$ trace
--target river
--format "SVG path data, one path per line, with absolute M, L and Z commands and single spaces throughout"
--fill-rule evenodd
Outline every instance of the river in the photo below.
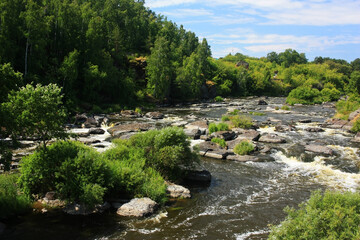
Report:
M 189 186 L 192 194 L 192 199 L 174 201 L 162 208 L 152 217 L 140 219 L 130 219 L 118 216 L 113 212 L 85 217 L 81 216 L 68 216 L 60 212 L 55 211 L 44 214 L 38 213 L 25 216 L 12 221 L 0 239 L 160 239 L 266 239 L 269 232 L 269 225 L 278 224 L 287 216 L 283 210 L 286 206 L 295 207 L 300 203 L 308 199 L 312 191 L 330 189 L 353 191 L 357 190 L 360 182 L 358 145 L 349 141 L 354 136 L 342 130 L 327 129 L 323 132 L 306 132 L 306 128 L 315 127 L 334 114 L 334 109 L 330 106 L 292 106 L 290 113 L 273 111 L 275 107 L 281 107 L 285 100 L 284 98 L 270 98 L 265 100 L 270 104 L 262 107 L 257 105 L 258 98 L 247 99 L 234 99 L 224 104 L 199 104 L 159 109 L 169 117 L 155 123 L 159 125 L 166 125 L 193 117 L 217 120 L 231 108 L 238 109 L 245 112 L 253 111 L 265 113 L 263 116 L 251 116 L 259 123 L 265 123 L 269 118 L 280 120 L 284 123 L 297 122 L 302 119 L 311 119 L 311 123 L 297 123 L 296 131 L 276 133 L 288 141 L 283 144 L 268 144 L 272 149 L 270 155 L 276 160 L 271 162 L 240 162 L 202 158 L 201 165 L 212 173 L 212 181 L 208 187 L 198 186 Z M 310 142 L 320 143 L 335 151 L 334 156 L 324 156 L 303 151 L 298 147 Z M 257 129 L 262 133 L 275 133 L 274 127 L 261 124 L 263 128 Z

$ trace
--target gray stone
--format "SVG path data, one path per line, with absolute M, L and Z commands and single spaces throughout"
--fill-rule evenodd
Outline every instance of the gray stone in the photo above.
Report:
M 73 123 L 78 125 L 83 123 L 86 122 L 86 121 L 88 117 L 87 118 L 86 114 L 76 114 L 75 119 L 75 123 Z
M 89 117 L 89 119 L 88 117 L 84 123 L 83 122 L 83 127 L 87 128 L 100 127 L 100 122 L 99 122 L 93 117 Z
M 257 141 L 260 137 L 260 132 L 259 132 L 255 130 L 251 130 L 253 129 L 248 130 L 237 128 L 232 130 L 238 135 L 236 139 L 234 140 L 240 139 L 240 140 Z
M 259 100 L 258 103 L 258 105 L 268 105 L 268 103 L 264 100 Z
M 132 199 L 129 203 L 124 204 L 117 210 L 117 214 L 121 216 L 126 216 L 143 217 L 149 215 L 150 215 L 154 212 L 156 207 L 157 207 L 157 203 L 149 198 L 134 198 L 136 199 Z
M 213 142 L 207 141 L 209 142 L 203 142 L 198 145 L 200 151 L 202 151 L 206 153 L 206 152 L 211 151 L 216 151 L 221 149 L 221 147 L 217 144 Z
M 48 200 L 55 200 L 56 198 L 56 194 L 57 196 L 56 192 L 52 191 L 51 192 L 47 192 L 45 195 L 45 199 Z
M 164 118 L 164 114 L 163 114 L 159 112 L 149 112 L 144 115 L 147 117 L 153 119 L 162 119 Z
M 101 213 L 111 208 L 111 205 L 107 202 L 103 203 L 105 204 L 99 205 L 101 204 L 96 205 L 94 209 L 86 207 L 85 205 L 79 204 L 74 203 L 66 205 L 64 209 L 62 210 L 66 213 L 70 215 L 82 215 L 84 216 L 89 215 L 95 213 Z
M 196 121 L 188 124 L 186 125 L 185 126 L 186 129 L 198 129 L 203 133 L 201 134 L 205 134 L 205 133 L 208 128 L 208 121 L 206 120 L 199 120 L 201 121 Z
M 124 110 L 122 111 L 121 112 L 121 116 L 128 118 L 137 118 L 141 117 L 141 114 L 138 113 L 132 110 Z
M 230 155 L 225 159 L 236 161 L 242 162 L 246 162 L 250 161 L 255 162 L 259 161 L 259 158 L 255 157 L 256 156 L 246 155 Z
M 358 132 L 351 141 L 354 142 L 359 143 L 360 141 L 360 132 Z
M 326 146 L 319 145 L 313 144 L 308 144 L 310 145 L 305 145 L 305 150 L 310 152 L 319 153 L 327 155 L 333 155 L 334 153 L 332 149 Z
M 104 134 L 105 132 L 105 130 L 100 128 L 92 128 L 89 130 L 89 134 Z
M 184 133 L 189 137 L 193 139 L 199 139 L 201 135 L 201 131 L 198 129 L 184 129 Z
M 271 148 L 269 146 L 265 146 L 261 148 L 259 152 L 262 153 L 267 153 L 271 152 Z
M 281 132 L 294 131 L 296 130 L 296 128 L 290 125 L 276 125 L 275 127 L 275 131 Z
M 127 124 L 117 125 L 107 130 L 113 137 L 119 137 L 127 133 L 133 132 L 146 131 L 152 128 L 152 125 L 148 123 L 130 123 L 132 124 Z
M 230 153 L 228 151 L 224 150 L 218 150 L 216 151 L 207 151 L 204 156 L 206 157 L 218 159 L 225 159 Z
M 360 108 L 355 111 L 351 113 L 350 114 L 348 120 L 351 121 L 355 119 L 360 113 Z
M 275 134 L 266 134 L 262 135 L 259 139 L 259 142 L 272 143 L 285 143 L 286 141 L 285 139 Z
M 182 186 L 170 183 L 171 184 L 167 186 L 167 192 L 170 196 L 172 198 L 191 198 L 190 191 L 190 190 Z
M 211 141 L 212 137 L 207 135 L 202 135 L 201 134 L 200 139 L 206 141 Z

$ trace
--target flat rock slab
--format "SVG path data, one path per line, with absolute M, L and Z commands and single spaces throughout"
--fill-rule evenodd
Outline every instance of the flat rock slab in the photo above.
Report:
M 153 119 L 162 119 L 166 116 L 162 113 L 158 112 L 149 112 L 144 115 L 147 117 Z
M 126 133 L 132 132 L 145 131 L 146 131 L 152 128 L 153 126 L 152 124 L 146 123 L 132 123 L 130 124 L 126 124 L 118 125 L 108 129 L 107 131 L 114 137 L 118 137 Z
M 184 133 L 189 137 L 193 139 L 199 139 L 202 134 L 202 132 L 198 129 L 184 129 Z
M 251 141 L 258 141 L 258 140 L 260 137 L 260 132 L 251 129 L 249 130 L 236 128 L 235 130 L 233 129 L 234 132 L 238 135 L 236 139 L 246 140 Z
M 259 139 L 259 142 L 272 143 L 284 143 L 286 142 L 285 138 L 283 138 L 275 134 L 266 134 L 262 135 Z
M 230 155 L 225 159 L 230 160 L 242 162 L 248 162 L 250 161 L 254 162 L 258 162 L 259 160 L 259 158 L 255 156 L 247 155 Z
M 344 120 L 336 119 L 330 119 L 325 122 L 327 123 L 323 125 L 329 128 L 336 129 L 341 129 L 350 130 L 352 126 L 352 123 L 348 121 Z
M 358 132 L 351 141 L 354 142 L 359 143 L 360 141 L 360 132 Z
M 305 145 L 305 150 L 310 152 L 319 153 L 327 155 L 333 155 L 334 153 L 332 149 L 326 146 L 311 144 L 307 145 Z
M 220 146 L 219 145 L 215 143 L 210 141 L 205 141 L 207 142 L 203 142 L 198 145 L 200 151 L 204 152 L 211 151 L 216 151 L 221 150 Z
M 167 192 L 171 198 L 191 198 L 190 190 L 182 186 L 174 184 L 171 184 L 167 186 Z
M 276 125 L 275 127 L 275 131 L 279 132 L 283 132 L 294 131 L 296 130 L 296 128 L 290 125 Z
M 89 130 L 89 134 L 99 134 L 100 135 L 105 133 L 105 130 L 100 128 L 92 128 Z
M 195 128 L 204 129 L 208 129 L 208 121 L 206 120 L 199 120 L 201 121 L 196 121 L 188 124 L 184 127 L 186 128 L 190 128 L 188 129 Z
M 219 150 L 215 151 L 207 151 L 204 156 L 206 157 L 218 159 L 226 159 L 226 158 L 230 153 L 229 151 L 225 150 Z
M 121 116 L 128 118 L 137 118 L 142 117 L 141 114 L 138 113 L 133 110 L 124 110 L 122 111 L 121 112 Z
M 117 214 L 121 216 L 126 216 L 143 217 L 149 215 L 150 215 L 154 212 L 156 207 L 157 207 L 157 203 L 149 198 L 134 198 L 136 199 L 132 199 L 129 203 L 124 204 L 117 210 Z

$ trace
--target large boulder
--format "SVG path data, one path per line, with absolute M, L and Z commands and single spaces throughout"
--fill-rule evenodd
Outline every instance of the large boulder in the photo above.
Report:
M 335 129 L 341 129 L 350 130 L 352 127 L 352 123 L 348 121 L 339 119 L 330 119 L 326 120 L 325 124 L 321 125 L 324 127 Z
M 107 130 L 113 137 L 119 137 L 127 133 L 133 132 L 146 131 L 152 128 L 153 127 L 152 124 L 146 123 L 132 123 L 130 124 L 125 124 L 117 125 Z
M 260 137 L 260 132 L 259 132 L 255 130 L 251 130 L 253 129 L 248 130 L 237 128 L 232 130 L 237 134 L 237 138 L 234 140 L 240 139 L 240 140 L 257 141 Z
M 159 112 L 149 112 L 144 115 L 148 118 L 155 119 L 162 119 L 164 118 L 164 114 Z
M 259 100 L 258 103 L 258 105 L 268 105 L 268 103 L 264 100 Z
M 83 124 L 85 121 L 86 123 L 86 121 L 88 117 L 87 118 L 86 114 L 76 114 L 75 119 L 75 120 L 74 124 L 79 125 Z
M 198 145 L 199 149 L 199 152 L 201 155 L 205 155 L 207 153 L 205 152 L 212 151 L 216 151 L 221 150 L 221 147 L 217 144 L 213 142 L 207 141 L 205 142 L 203 142 Z
M 193 139 L 199 139 L 201 135 L 202 132 L 198 129 L 184 129 L 184 133 L 189 137 Z
M 127 216 L 142 217 L 150 215 L 154 212 L 157 206 L 157 203 L 149 198 L 134 198 L 136 199 L 132 199 L 129 203 L 124 204 L 117 210 L 117 214 L 121 216 Z
M 191 197 L 190 192 L 190 190 L 182 186 L 170 183 L 167 187 L 167 192 L 171 198 L 189 198 Z
M 259 142 L 272 143 L 284 143 L 286 142 L 285 138 L 281 137 L 276 134 L 266 134 L 262 135 L 259 139 Z
M 121 116 L 128 118 L 137 118 L 141 117 L 141 114 L 138 113 L 133 110 L 124 110 L 122 111 L 121 112 Z
M 84 122 L 82 126 L 86 128 L 91 128 L 100 127 L 100 122 L 96 119 L 93 117 L 88 117 L 85 122 Z
M 305 150 L 311 152 L 318 153 L 326 155 L 333 155 L 334 153 L 332 149 L 326 146 L 319 145 L 313 144 L 308 144 L 310 145 L 305 145 Z
M 185 124 L 185 129 L 199 129 L 203 135 L 204 134 L 205 134 L 208 128 L 208 121 L 206 120 L 199 120 L 201 121 L 197 121 L 187 124 L 186 126 Z
M 105 133 L 105 130 L 100 128 L 91 128 L 88 133 L 91 134 L 95 134 L 93 135 L 97 134 L 95 135 L 100 135 Z
M 360 108 L 355 111 L 351 113 L 350 114 L 348 120 L 351 121 L 358 117 L 360 114 Z

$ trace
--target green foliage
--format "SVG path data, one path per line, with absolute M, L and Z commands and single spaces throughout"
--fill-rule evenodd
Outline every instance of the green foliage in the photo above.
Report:
M 215 102 L 222 102 L 225 100 L 220 96 L 216 96 L 214 99 Z
M 272 230 L 268 239 L 359 239 L 360 235 L 359 227 L 360 221 L 360 197 L 359 193 L 344 193 L 327 191 L 322 195 L 319 191 L 315 191 L 307 202 L 300 205 L 300 209 L 296 210 L 292 208 L 287 208 L 288 217 L 278 226 L 272 227 Z
M 235 127 L 247 129 L 251 128 L 253 125 L 252 118 L 248 116 L 242 115 L 238 115 L 230 117 L 230 120 L 234 126 Z
M 0 174 L 0 219 L 8 217 L 12 215 L 16 215 L 25 213 L 31 210 L 31 202 L 29 198 L 23 194 L 19 192 L 17 184 L 17 180 L 19 176 L 18 174 Z
M 242 141 L 234 147 L 234 152 L 239 155 L 246 155 L 254 151 L 254 146 L 251 142 L 244 140 Z
M 86 146 L 82 143 L 70 141 L 59 141 L 51 145 L 46 149 L 41 148 L 36 151 L 22 160 L 21 175 L 19 179 L 19 184 L 23 191 L 29 196 L 32 194 L 44 194 L 49 191 L 57 191 L 64 200 L 71 202 L 77 202 L 84 203 L 90 207 L 97 203 L 101 203 L 107 186 L 109 185 L 109 172 L 108 168 L 102 160 L 96 150 Z
M 230 115 L 237 115 L 240 111 L 237 109 L 232 110 L 234 111 L 227 113 Z
M 321 95 L 319 90 L 314 88 L 308 87 L 304 86 L 306 87 L 299 87 L 291 91 L 289 95 L 286 100 L 287 103 L 291 105 L 293 105 L 297 103 L 304 104 L 313 104 L 320 103 L 322 102 L 320 96 Z
M 228 131 L 229 129 L 229 128 L 228 124 L 224 123 L 217 123 L 219 124 L 214 123 L 210 123 L 209 126 L 209 132 L 210 134 L 214 132 L 221 131 Z
M 281 109 L 277 106 L 273 109 L 277 110 Z
M 286 111 L 290 110 L 290 107 L 286 105 L 283 105 L 281 108 L 281 110 L 286 110 Z
M 223 122 L 228 121 L 230 121 L 230 117 L 227 115 L 222 115 L 221 119 Z
M 213 138 L 212 137 L 211 142 L 213 142 L 217 144 L 223 148 L 225 148 L 227 145 L 225 140 L 220 138 Z
M 29 85 L 23 87 L 18 91 L 9 94 L 8 101 L 2 104 L 2 107 L 12 120 L 11 125 L 11 133 L 15 139 L 16 136 L 23 136 L 34 137 L 38 136 L 44 147 L 46 147 L 46 143 L 53 138 L 62 139 L 66 138 L 67 136 L 63 126 L 66 119 L 66 114 L 65 109 L 62 105 L 62 100 L 61 89 L 55 84 L 51 84 L 44 86 L 39 84 L 35 87 Z
M 256 116 L 263 116 L 267 114 L 260 112 L 254 112 L 250 111 L 249 114 Z
M 342 100 L 338 101 L 336 104 L 336 115 L 333 117 L 345 120 L 347 120 L 351 112 L 352 112 L 360 108 L 360 103 L 356 97 L 353 97 L 346 101 Z
M 136 113 L 141 114 L 142 114 L 142 109 L 138 107 L 135 109 L 135 111 Z
M 356 133 L 360 132 L 360 119 L 357 119 L 353 124 L 352 128 L 351 129 L 352 132 Z
M 6 63 L 8 64 L 0 64 L 0 87 L 1 85 L 0 92 L 0 103 L 6 100 L 8 95 L 8 92 L 9 94 L 11 90 L 17 90 L 21 85 L 22 87 L 22 74 L 13 70 L 10 63 Z

